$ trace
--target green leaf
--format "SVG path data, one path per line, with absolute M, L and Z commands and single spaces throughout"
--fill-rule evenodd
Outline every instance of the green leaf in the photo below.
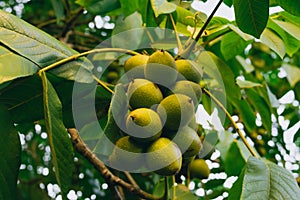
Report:
M 104 15 L 111 11 L 116 10 L 114 9 L 120 8 L 120 1 L 118 0 L 100 0 L 102 1 L 96 0 L 76 0 L 76 3 L 84 7 L 89 12 L 96 15 Z
M 300 81 L 300 75 L 299 77 L 300 72 L 300 68 L 299 68 L 296 66 L 291 65 L 286 63 L 285 62 L 282 66 L 285 71 L 287 74 L 287 78 L 292 88 L 293 87 L 297 84 L 296 83 Z
M 71 56 L 78 53 L 51 36 L 24 21 L 17 17 L 2 10 L 0 10 L 0 42 L 5 48 L 13 53 L 17 54 L 24 58 L 25 58 L 33 63 L 32 66 L 36 65 L 40 68 L 43 68 L 49 65 Z M 93 67 L 91 63 L 86 58 L 82 58 L 62 65 L 49 71 L 50 72 L 58 76 L 66 79 L 75 80 L 81 82 L 85 82 L 89 83 L 93 81 L 91 71 Z M 27 72 L 30 70 L 26 70 Z
M 246 73 L 250 73 L 254 71 L 255 70 L 254 66 L 250 63 L 247 62 L 246 59 L 238 55 L 236 57 L 237 60 L 242 66 L 246 72 Z
M 227 131 L 223 131 L 225 132 L 220 132 L 219 135 L 219 141 L 217 145 L 216 144 L 216 148 L 220 151 L 220 155 L 221 157 L 225 162 L 226 158 L 226 157 L 228 150 L 234 139 L 232 135 L 233 134 Z
M 157 17 L 161 14 L 166 14 L 174 12 L 176 9 L 176 5 L 165 0 L 150 0 L 151 2 L 152 8 L 154 12 L 155 16 L 156 17 Z
M 249 88 L 245 90 L 246 92 L 247 98 L 253 106 L 258 113 L 260 114 L 263 126 L 265 127 L 269 134 L 270 133 L 271 133 L 272 124 L 271 119 L 271 109 L 269 103 L 262 97 L 257 89 L 251 88 Z
M 0 183 L 1 187 L 0 192 L 0 199 L 17 199 L 16 193 L 17 187 L 17 182 L 20 164 L 21 164 L 21 146 L 19 137 L 18 133 L 15 128 L 6 107 L 0 104 L 0 127 L 1 125 L 0 134 L 1 138 L 0 143 L 1 148 L 0 149 Z
M 240 89 L 239 88 L 236 84 L 234 75 L 230 67 L 214 54 L 211 52 L 207 51 L 203 51 L 199 56 L 196 61 L 203 67 L 204 72 L 209 76 L 217 81 L 222 88 L 226 87 L 225 88 L 225 91 L 228 98 L 231 99 L 240 99 L 241 97 Z
M 269 47 L 281 57 L 282 60 L 283 58 L 286 53 L 285 45 L 281 38 L 276 34 L 272 31 L 270 29 L 266 28 L 263 32 L 260 38 L 261 42 Z
M 297 16 L 300 16 L 300 1 L 290 0 L 276 0 L 276 1 L 279 5 L 280 6 L 285 10 L 290 13 Z
M 198 198 L 197 196 L 192 193 L 191 192 L 188 187 L 182 184 L 178 184 L 178 185 L 172 187 L 170 191 L 171 200 L 172 199 L 189 200 L 197 200 Z M 175 198 L 171 195 L 173 195 L 173 191 L 175 188 Z
M 244 89 L 245 88 L 261 87 L 263 86 L 261 84 L 245 80 L 237 79 L 236 78 L 236 82 L 239 87 Z
M 98 142 L 93 151 L 99 155 L 108 156 L 110 155 L 114 146 L 114 144 L 121 136 L 122 138 L 122 134 L 121 130 L 125 131 L 125 128 L 124 119 L 128 111 L 128 100 L 123 85 L 119 84 L 115 86 L 115 92 L 112 98 L 108 113 L 108 119 L 106 125 L 104 129 L 104 134 L 100 137 Z
M 245 127 L 249 132 L 253 132 L 255 129 L 256 125 L 255 120 L 256 122 L 256 118 L 255 113 L 249 104 L 245 99 L 243 99 L 239 101 L 234 101 L 233 104 L 236 108 L 238 111 L 239 116 L 242 120 Z
M 157 25 L 156 19 L 152 8 L 150 4 L 150 2 L 149 0 L 145 1 L 146 0 L 140 0 L 140 5 L 139 3 L 140 8 L 143 21 L 143 23 L 145 23 L 147 27 L 156 27 Z
M 295 38 L 291 35 L 285 31 L 279 26 L 271 19 L 268 22 L 268 28 L 269 28 L 276 32 L 282 39 L 284 43 L 286 49 L 286 53 L 291 57 L 299 50 L 300 46 L 300 41 Z
M 224 0 L 224 2 L 227 6 L 231 7 L 233 4 L 233 0 Z
M 43 118 L 43 107 L 42 92 L 41 81 L 38 76 L 32 76 L 30 77 L 26 77 L 21 79 L 15 80 L 7 87 L 3 89 L 0 93 L 0 103 L 1 103 L 7 106 L 15 123 L 29 122 L 33 122 L 39 120 Z
M 142 40 L 143 35 L 144 31 L 142 25 L 142 18 L 141 16 L 137 11 L 124 19 L 121 17 L 118 18 L 115 28 L 113 30 L 112 35 L 113 33 L 112 40 L 112 46 L 115 47 L 124 48 L 133 50 L 138 49 L 139 46 Z
M 269 15 L 269 0 L 252 1 L 248 0 L 235 0 L 233 3 L 235 12 L 235 16 L 238 27 L 244 32 L 254 36 L 254 37 L 259 38 L 265 27 L 266 27 Z
M 65 199 L 72 184 L 72 178 L 74 169 L 73 156 L 74 153 L 72 144 L 65 127 L 64 126 L 62 120 L 62 108 L 61 103 L 54 88 L 47 78 L 45 72 L 41 72 L 40 76 L 42 80 L 43 90 L 43 94 L 44 114 L 47 132 L 50 146 L 51 150 L 52 160 L 55 170 L 56 179 L 61 189 L 62 195 Z
M 22 57 L 11 52 L 2 46 L 0 46 L 0 84 L 17 78 L 31 75 L 37 72 L 39 69 L 37 65 Z
M 135 11 L 139 9 L 139 6 L 140 0 L 129 0 L 131 1 L 125 0 L 120 0 L 122 11 L 124 15 L 125 18 L 130 15 L 134 13 Z
M 242 39 L 239 35 L 234 32 L 230 32 L 223 36 L 223 37 L 221 41 L 221 50 L 223 57 L 224 55 L 225 60 L 228 60 L 233 58 L 237 55 L 243 52 L 245 48 L 248 44 L 245 40 Z
M 192 12 L 180 6 L 177 6 L 176 9 L 177 18 L 176 23 L 180 23 L 186 26 L 190 25 L 189 26 L 193 27 L 195 26 L 195 22 L 194 22 L 193 18 L 195 14 Z M 203 21 L 202 22 L 206 20 L 207 17 L 206 16 L 204 13 L 200 13 L 197 15 L 200 20 L 201 20 L 199 24 L 198 25 L 198 26 L 202 25 L 201 21 Z
M 280 200 L 281 199 L 292 200 L 296 200 L 300 198 L 300 191 L 295 179 L 290 172 L 283 168 L 273 163 L 256 158 L 250 157 L 243 171 L 236 182 L 234 184 L 229 193 L 228 199 L 231 200 L 241 199 L 241 200 L 264 199 Z
M 225 171 L 228 176 L 238 176 L 241 172 L 247 160 L 251 154 L 249 152 L 241 141 L 234 140 L 231 144 L 226 154 L 225 163 Z
M 65 17 L 64 12 L 64 7 L 62 1 L 56 0 L 51 0 L 51 3 L 54 10 L 56 16 L 57 22 L 59 22 Z
M 249 41 L 254 39 L 254 38 L 253 36 L 243 32 L 236 26 L 232 24 L 228 24 L 228 27 L 232 30 L 242 38 L 246 41 Z
M 284 30 L 288 33 L 294 37 L 298 40 L 300 40 L 300 28 L 296 25 L 292 23 L 283 21 L 281 21 L 273 19 L 274 22 Z

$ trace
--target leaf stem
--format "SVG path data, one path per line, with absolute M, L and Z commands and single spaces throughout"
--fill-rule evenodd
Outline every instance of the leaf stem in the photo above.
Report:
M 114 91 L 109 88 L 104 82 L 99 79 L 94 75 L 93 74 L 93 79 L 99 84 L 106 90 L 112 94 L 114 94 Z
M 174 21 L 172 14 L 169 14 L 170 19 L 175 33 L 176 41 L 177 39 L 177 44 L 179 52 L 181 52 L 183 50 L 181 41 L 178 34 L 175 22 Z
M 204 88 L 202 88 L 202 91 L 214 101 L 223 111 L 229 119 L 230 121 L 233 125 L 241 139 L 249 151 L 252 155 L 253 156 L 257 158 L 258 156 L 254 151 L 253 149 L 247 141 L 245 137 L 242 133 L 241 131 L 233 119 L 231 115 L 218 99 L 206 89 Z
M 176 192 L 175 179 L 175 175 L 173 175 L 172 178 L 172 200 L 176 200 Z
M 94 53 L 101 53 L 112 52 L 116 52 L 128 54 L 132 55 L 136 55 L 140 54 L 136 52 L 131 50 L 119 48 L 103 48 L 101 49 L 95 49 L 81 53 L 74 55 L 71 56 L 54 63 L 44 68 L 40 69 L 38 73 L 40 74 L 41 72 L 50 70 L 61 65 L 66 63 L 77 59 L 84 56 Z
M 190 45 L 181 52 L 179 52 L 179 53 L 176 57 L 188 58 L 194 48 L 196 44 L 199 40 L 204 32 L 209 23 L 220 6 L 222 4 L 223 0 L 219 0 L 218 4 L 217 4 L 212 12 L 203 25 L 198 33 L 196 37 L 190 44 Z

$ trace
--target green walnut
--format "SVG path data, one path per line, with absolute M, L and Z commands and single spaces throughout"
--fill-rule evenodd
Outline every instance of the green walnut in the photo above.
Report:
M 107 73 L 106 78 L 108 83 L 115 83 L 119 78 L 119 73 L 114 71 L 111 71 Z
M 150 80 L 155 83 L 165 86 L 168 86 L 174 84 L 177 78 L 177 74 L 176 65 L 175 61 L 171 54 L 166 51 L 162 50 L 161 50 L 154 52 L 149 58 L 147 64 L 145 68 L 145 78 Z
M 143 152 L 144 150 L 142 146 L 138 144 L 129 136 L 125 136 L 121 138 L 120 138 L 116 143 L 112 153 L 109 158 L 109 162 L 111 166 L 117 168 L 121 170 L 128 170 L 128 171 L 132 170 L 136 170 L 142 167 L 144 162 Z
M 203 74 L 203 71 L 197 63 L 195 62 L 194 61 L 181 59 L 182 60 L 176 60 L 176 65 L 178 73 L 178 79 L 185 79 L 194 82 L 198 84 L 202 78 Z
M 135 79 L 130 82 L 130 83 L 128 87 L 127 93 L 129 100 L 129 104 L 132 109 L 141 108 L 150 108 L 155 105 L 160 103 L 163 98 L 163 96 L 160 90 L 157 85 L 150 81 L 145 79 Z
M 165 128 L 169 130 L 177 130 L 180 128 L 185 126 L 190 122 L 194 115 L 194 104 L 191 98 L 185 95 L 181 94 L 172 94 L 163 99 L 160 103 L 157 108 L 157 112 L 160 116 L 164 125 L 164 129 Z
M 126 72 L 126 76 L 131 80 L 131 79 L 140 78 L 144 78 L 144 69 L 146 65 L 149 58 L 149 56 L 148 55 L 144 55 L 140 54 L 141 55 L 135 55 L 126 60 L 124 66 L 124 71 Z
M 199 124 L 198 124 L 196 120 L 196 116 L 194 114 L 193 117 L 189 123 L 188 122 L 188 126 L 197 132 Z
M 203 179 L 207 179 L 209 177 L 210 171 L 210 170 L 207 164 L 204 159 L 196 159 L 190 162 L 189 167 L 190 176 L 193 178 Z
M 154 111 L 150 109 L 146 108 L 139 108 L 130 112 L 126 120 L 126 124 L 127 132 L 133 139 L 140 143 L 147 143 L 152 141 L 160 137 L 162 130 L 162 124 L 159 115 Z
M 176 93 L 180 94 L 184 94 L 190 97 L 193 101 L 195 106 L 197 106 L 198 105 L 202 95 L 202 90 L 200 85 L 190 81 L 184 80 L 180 80 L 182 81 L 177 81 L 173 87 L 171 87 L 170 92 L 176 94 Z
M 168 138 L 161 137 L 155 141 L 147 148 L 145 157 L 146 163 L 146 165 L 149 170 L 153 170 L 158 174 L 164 176 L 169 176 L 174 175 L 180 171 L 182 164 L 182 158 L 180 150 L 176 144 L 168 139 Z
M 172 137 L 172 141 L 176 143 L 180 149 L 183 155 L 181 155 L 185 158 L 190 157 L 197 155 L 202 147 L 202 143 L 196 131 L 191 128 L 187 126 L 185 126 L 177 131 L 176 133 L 173 133 Z

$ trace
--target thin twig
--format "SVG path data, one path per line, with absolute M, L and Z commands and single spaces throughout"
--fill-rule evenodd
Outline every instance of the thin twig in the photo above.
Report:
M 242 133 L 241 131 L 233 119 L 231 115 L 218 99 L 206 89 L 204 88 L 202 88 L 202 91 L 208 96 L 220 107 L 229 119 L 231 123 L 232 123 L 238 134 L 242 140 L 244 144 L 245 144 L 249 151 L 254 157 L 258 157 L 258 156 L 254 151 L 253 149 L 247 141 L 245 137 Z
M 138 185 L 129 172 L 125 171 L 124 173 L 126 177 L 129 181 L 130 183 L 136 187 L 140 187 Z
M 99 83 L 103 88 L 112 94 L 114 94 L 114 91 L 109 88 L 104 82 L 99 79 L 94 75 L 93 74 L 93 79 Z
M 140 54 L 134 51 L 120 48 L 103 48 L 101 49 L 95 49 L 81 53 L 74 55 L 68 57 L 52 64 L 39 70 L 38 74 L 39 73 L 41 73 L 43 71 L 47 71 L 54 68 L 66 63 L 77 59 L 84 56 L 94 53 L 100 53 L 113 52 L 124 53 L 132 55 L 136 55 Z
M 175 200 L 176 200 L 176 192 L 175 179 L 175 175 L 173 175 L 172 178 L 172 190 L 173 188 L 172 193 L 172 199 Z
M 181 41 L 179 37 L 179 35 L 177 31 L 176 25 L 173 18 L 172 14 L 169 14 L 169 16 L 171 20 L 172 25 L 175 33 L 176 41 L 177 39 L 177 44 L 179 52 L 181 52 L 183 50 Z
M 69 128 L 68 131 L 71 137 L 72 142 L 76 150 L 88 160 L 100 173 L 107 183 L 116 186 L 120 186 L 132 193 L 137 195 L 142 198 L 152 200 L 159 200 L 163 198 L 154 196 L 151 194 L 146 192 L 138 187 L 126 182 L 120 178 L 116 176 L 106 167 L 102 161 L 98 159 L 96 155 L 92 152 L 82 140 L 79 135 L 77 130 L 74 128 Z
M 181 52 L 179 52 L 179 53 L 176 57 L 188 58 L 190 54 L 195 47 L 195 46 L 201 37 L 204 32 L 206 28 L 209 23 L 220 6 L 222 4 L 223 0 L 219 0 L 218 4 L 216 6 L 210 15 L 201 28 L 194 41 L 193 39 L 192 41 L 188 47 Z

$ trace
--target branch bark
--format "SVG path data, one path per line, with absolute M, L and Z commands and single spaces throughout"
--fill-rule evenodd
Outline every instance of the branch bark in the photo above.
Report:
M 76 150 L 88 160 L 100 173 L 105 180 L 109 185 L 110 186 L 120 186 L 132 193 L 142 198 L 152 200 L 161 200 L 162 198 L 163 197 L 158 197 L 151 195 L 153 194 L 148 193 L 136 186 L 126 182 L 120 178 L 116 176 L 106 167 L 102 161 L 98 159 L 96 155 L 92 152 L 82 140 L 79 135 L 77 129 L 73 128 L 69 128 L 68 131 L 71 137 L 72 142 Z

